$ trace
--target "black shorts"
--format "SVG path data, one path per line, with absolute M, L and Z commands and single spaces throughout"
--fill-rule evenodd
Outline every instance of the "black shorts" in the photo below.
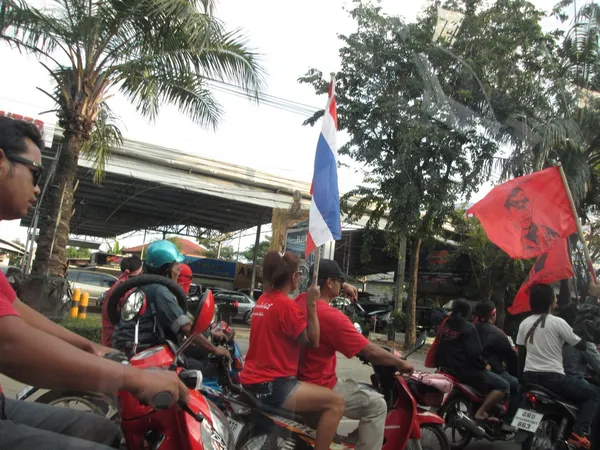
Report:
M 285 377 L 262 383 L 243 385 L 248 390 L 261 402 L 268 406 L 275 408 L 280 408 L 285 401 L 294 393 L 300 384 L 300 382 L 294 377 Z

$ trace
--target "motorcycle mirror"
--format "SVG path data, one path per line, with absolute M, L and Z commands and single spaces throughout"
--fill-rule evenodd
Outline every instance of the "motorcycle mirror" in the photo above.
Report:
M 416 344 L 416 349 L 418 349 L 424 346 L 426 342 L 426 332 L 423 332 L 418 336 Z
M 122 307 L 121 312 L 121 316 L 122 320 L 127 321 L 133 320 L 137 317 L 141 316 L 145 313 L 146 307 L 146 296 L 144 292 L 140 290 L 135 290 L 127 295 Z
M 192 334 L 200 334 L 205 332 L 216 319 L 216 310 L 214 297 L 211 290 L 207 290 L 201 299 L 195 321 L 192 326 Z

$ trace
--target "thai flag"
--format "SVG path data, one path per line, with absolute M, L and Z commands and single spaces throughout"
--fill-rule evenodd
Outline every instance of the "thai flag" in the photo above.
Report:
M 309 213 L 309 230 L 306 243 L 305 257 L 308 258 L 314 249 L 328 242 L 341 239 L 341 227 L 339 194 L 337 170 L 337 158 L 336 135 L 338 127 L 334 86 L 333 80 L 329 88 L 329 94 L 324 116 L 322 129 L 317 146 L 314 167 L 314 172 L 311 190 L 312 200 Z

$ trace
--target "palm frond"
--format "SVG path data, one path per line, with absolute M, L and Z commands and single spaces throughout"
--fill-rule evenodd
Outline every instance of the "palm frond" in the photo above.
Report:
M 123 142 L 123 137 L 120 129 L 117 123 L 118 119 L 108 107 L 106 104 L 103 104 L 94 123 L 94 128 L 89 140 L 83 144 L 81 151 L 84 158 L 92 162 L 93 178 L 94 183 L 99 184 L 103 181 L 106 165 L 111 155 L 112 148 L 121 146 Z

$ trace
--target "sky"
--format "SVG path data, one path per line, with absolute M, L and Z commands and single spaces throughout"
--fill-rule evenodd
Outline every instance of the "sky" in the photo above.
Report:
M 302 127 L 305 117 L 219 92 L 215 93 L 224 110 L 224 119 L 216 131 L 201 129 L 172 107 L 164 107 L 157 121 L 152 124 L 136 113 L 135 108 L 116 92 L 108 101 L 111 108 L 121 118 L 123 135 L 127 138 L 178 149 L 214 159 L 246 166 L 288 178 L 310 182 L 319 127 Z M 265 93 L 311 106 L 316 109 L 323 108 L 327 98 L 315 95 L 310 86 L 298 84 L 297 79 L 312 66 L 326 73 L 339 69 L 338 51 L 341 44 L 336 35 L 352 32 L 355 24 L 344 9 L 352 4 L 346 0 L 305 0 L 301 2 L 283 2 L 279 0 L 259 0 L 252 2 L 240 0 L 226 0 L 217 3 L 216 15 L 230 28 L 242 28 L 251 46 L 261 54 L 261 62 L 267 73 Z M 53 114 L 39 114 L 53 108 L 52 102 L 38 88 L 49 90 L 49 77 L 36 59 L 9 48 L 6 44 L 0 43 L 0 59 L 3 68 L 0 72 L 0 109 L 39 118 L 49 125 L 56 121 Z M 382 5 L 386 13 L 404 16 L 407 21 L 413 21 L 426 5 L 426 0 L 403 1 L 383 0 Z M 339 170 L 340 190 L 344 192 L 361 182 L 362 175 L 358 167 Z M 10 240 L 18 238 L 25 241 L 26 229 L 19 227 L 18 221 L 0 222 L 0 237 Z M 143 232 L 119 241 L 127 246 L 141 243 Z M 253 243 L 252 233 L 246 233 L 241 242 L 235 241 L 232 245 L 244 248 Z M 553 0 L 533 0 L 536 6 L 548 9 L 553 5 Z M 475 195 L 474 200 L 482 198 L 492 186 L 487 184 Z M 53 3 L 48 0 L 31 0 L 36 5 Z

